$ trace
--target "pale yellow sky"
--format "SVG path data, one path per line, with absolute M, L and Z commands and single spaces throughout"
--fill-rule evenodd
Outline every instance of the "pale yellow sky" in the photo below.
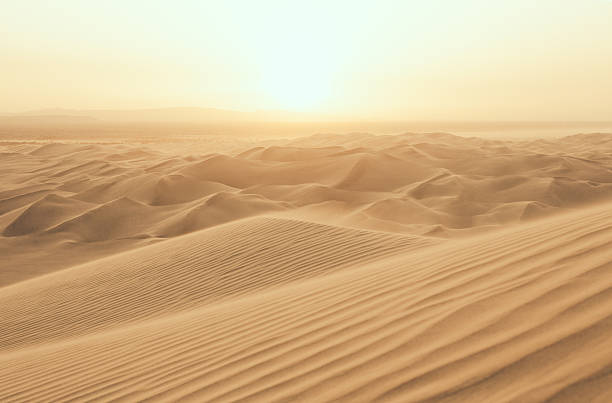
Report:
M 348 117 L 411 120 L 612 120 L 612 0 L 580 0 L 276 1 L 134 1 L 2 0 L 0 31 L 0 112 L 62 107 L 79 109 L 196 106 L 242 110 L 281 109 Z

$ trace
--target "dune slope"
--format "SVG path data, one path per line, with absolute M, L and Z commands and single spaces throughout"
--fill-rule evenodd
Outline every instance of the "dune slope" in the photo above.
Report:
M 412 238 L 393 237 L 398 246 L 391 253 L 374 254 L 391 240 L 381 235 L 284 220 L 251 219 L 196 233 L 72 269 L 65 270 L 0 289 L 0 329 L 4 329 L 0 352 L 0 401 L 126 400 L 191 401 L 425 401 L 579 401 L 612 398 L 609 386 L 612 361 L 612 275 L 612 205 L 606 204 L 466 239 L 449 241 L 414 249 Z M 284 229 L 276 242 L 267 242 L 271 228 Z M 63 318 L 79 318 L 80 328 L 59 329 L 74 322 Z M 359 250 L 373 258 L 366 261 L 359 258 Z M 182 254 L 199 257 L 186 262 Z M 155 258 L 147 262 L 141 252 Z M 106 293 L 114 298 L 95 298 Z
M 53 339 L 61 339 L 150 318 L 260 291 L 297 281 L 323 275 L 382 257 L 395 255 L 437 243 L 435 239 L 350 229 L 292 220 L 260 217 L 235 222 L 77 266 L 0 289 L 0 304 L 2 308 L 0 332 L 0 346 L 6 349 Z

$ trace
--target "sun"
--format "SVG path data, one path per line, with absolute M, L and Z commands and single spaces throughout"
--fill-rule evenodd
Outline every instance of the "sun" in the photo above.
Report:
M 339 68 L 337 54 L 324 31 L 318 32 L 304 29 L 300 30 L 285 28 L 268 33 L 265 39 L 261 41 L 257 58 L 260 81 L 260 89 L 273 108 L 303 111 L 321 109 L 332 93 L 333 82 Z
M 269 67 L 262 76 L 262 87 L 267 96 L 275 106 L 283 109 L 298 110 L 310 110 L 315 109 L 320 106 L 329 97 L 331 90 L 331 75 L 321 66 L 307 61 L 303 59 L 291 60 Z

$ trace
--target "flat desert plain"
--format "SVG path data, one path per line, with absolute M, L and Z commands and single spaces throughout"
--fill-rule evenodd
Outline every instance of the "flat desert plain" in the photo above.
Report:
M 595 133 L 533 140 L 497 140 L 437 133 L 405 135 L 318 135 L 290 139 L 236 140 L 203 137 L 192 142 L 84 141 L 5 139 L 0 142 L 0 402 L 49 401 L 392 401 L 519 402 L 542 401 L 612 401 L 612 135 Z

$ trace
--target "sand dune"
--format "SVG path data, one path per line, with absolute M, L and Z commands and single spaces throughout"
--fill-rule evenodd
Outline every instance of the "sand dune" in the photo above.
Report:
M 0 332 L 0 347 L 28 344 L 44 335 L 45 342 L 53 334 L 70 336 L 102 327 L 111 327 L 124 322 L 141 321 L 149 317 L 238 296 L 325 274 L 385 256 L 390 256 L 437 243 L 436 239 L 431 239 L 334 227 L 300 221 L 269 218 L 253 218 L 232 223 L 74 267 L 3 288 L 0 296 L 5 327 Z M 35 294 L 39 304 L 30 306 L 26 303 Z M 76 298 L 81 304 L 71 304 Z M 105 305 L 103 311 L 99 310 L 101 304 Z
M 86 400 L 295 401 L 571 401 L 610 400 L 612 280 L 612 134 L 586 134 L 555 139 L 507 141 L 460 137 L 442 133 L 379 136 L 358 133 L 248 142 L 212 141 L 205 154 L 188 147 L 144 146 L 136 143 L 92 144 L 6 140 L 0 148 L 0 401 L 82 401 Z
M 91 204 L 53 194 L 47 194 L 42 198 L 31 204 L 16 218 L 5 228 L 3 235 L 8 236 L 16 236 L 39 232 L 47 229 L 66 220 L 77 216 L 91 208 Z
M 372 255 L 393 236 L 359 232 L 359 241 L 354 232 L 300 222 L 255 219 L 207 230 L 87 265 L 64 270 L 2 289 L 2 350 L 0 376 L 0 397 L 3 401 L 96 399 L 226 401 L 367 400 L 520 401 L 553 398 L 571 401 L 584 399 L 584 391 L 605 399 L 607 374 L 612 355 L 609 343 L 611 325 L 612 208 L 605 206 L 463 241 L 448 242 L 414 249 L 418 241 L 395 235 L 396 246 L 379 256 Z M 295 244 L 295 253 L 284 245 L 300 241 L 307 249 Z M 333 260 L 347 264 L 335 271 Z M 30 307 L 23 302 L 34 299 L 40 303 Z M 233 231 L 244 231 L 254 236 L 242 237 Z M 283 241 L 269 239 L 269 231 Z
M 3 175 L 3 188 L 0 194 L 0 250 L 10 254 L 11 269 L 0 271 L 0 284 L 8 284 L 118 252 L 249 216 L 269 214 L 357 228 L 438 237 L 459 237 L 546 216 L 612 198 L 612 136 L 601 134 L 579 135 L 559 139 L 507 141 L 460 137 L 442 133 L 377 136 L 367 134 L 322 135 L 286 140 L 268 140 L 255 147 L 246 142 L 232 155 L 216 151 L 217 141 L 211 141 L 209 154 L 191 154 L 188 148 L 177 154 L 158 148 L 147 148 L 132 144 L 98 144 L 5 142 L 0 157 L 0 171 Z M 46 265 L 36 264 L 46 254 L 49 258 Z

